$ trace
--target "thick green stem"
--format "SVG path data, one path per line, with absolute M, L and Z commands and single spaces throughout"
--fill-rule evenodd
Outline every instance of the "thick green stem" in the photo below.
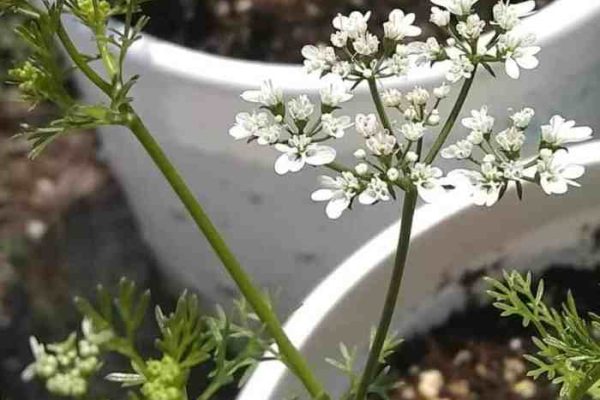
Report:
M 448 138 L 461 111 L 476 75 L 477 65 L 476 65 L 471 77 L 465 80 L 455 104 L 447 120 L 435 142 L 433 144 L 424 160 L 425 164 L 431 164 Z
M 568 400 L 580 400 L 584 398 L 584 397 L 593 386 L 600 381 L 600 365 L 596 365 L 592 370 L 586 377 L 584 381 L 571 393 Z
M 379 324 L 370 351 L 367 361 L 356 396 L 356 400 L 364 400 L 368 392 L 368 388 L 374 377 L 376 371 L 379 365 L 379 359 L 391 322 L 397 302 L 408 254 L 414 216 L 417 200 L 417 192 L 414 188 L 406 192 L 403 205 L 401 221 L 401 226 L 398 244 L 395 257 L 394 266 Z
M 204 235 L 245 298 L 265 325 L 274 341 L 276 342 L 286 364 L 302 382 L 313 398 L 322 399 L 328 399 L 322 386 L 313 374 L 306 361 L 290 341 L 283 329 L 275 313 L 263 294 L 256 289 L 251 279 L 243 269 L 212 222 L 207 215 L 175 167 L 170 161 L 137 115 L 132 113 L 128 126 L 153 160 L 182 202 L 197 225 Z

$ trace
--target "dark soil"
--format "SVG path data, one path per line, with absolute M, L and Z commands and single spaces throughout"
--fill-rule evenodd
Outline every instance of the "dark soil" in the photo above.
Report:
M 393 363 L 399 374 L 401 382 L 405 383 L 394 396 L 393 400 L 432 400 L 419 394 L 419 386 L 428 376 L 441 374 L 443 386 L 438 399 L 451 400 L 546 400 L 558 398 L 557 388 L 544 379 L 534 381 L 526 376 L 527 362 L 521 358 L 523 354 L 534 352 L 529 338 L 536 333 L 523 328 L 518 318 L 501 318 L 498 311 L 489 304 L 482 304 L 480 296 L 473 295 L 470 306 L 463 311 L 455 314 L 442 326 L 425 335 L 410 339 L 402 345 Z M 600 282 L 600 265 L 592 270 L 575 270 L 569 265 L 557 265 L 550 268 L 541 276 L 546 284 L 548 300 L 556 307 L 565 300 L 567 291 L 572 289 L 581 312 L 598 312 L 600 308 L 600 292 L 597 287 Z
M 289 63 L 298 63 L 303 61 L 299 51 L 305 44 L 327 43 L 332 32 L 331 20 L 339 13 L 347 14 L 354 10 L 373 12 L 370 22 L 373 30 L 382 25 L 391 10 L 397 8 L 417 14 L 417 22 L 424 30 L 423 37 L 436 36 L 440 39 L 445 39 L 443 33 L 435 26 L 428 22 L 432 4 L 427 0 L 201 0 L 153 0 L 144 5 L 145 13 L 152 18 L 147 31 L 155 36 L 194 48 L 221 55 L 243 59 Z M 487 19 L 491 14 L 491 8 L 498 0 L 480 0 L 477 6 L 479 14 Z M 536 0 L 539 9 L 553 0 Z M 514 4 L 525 0 L 514 0 Z

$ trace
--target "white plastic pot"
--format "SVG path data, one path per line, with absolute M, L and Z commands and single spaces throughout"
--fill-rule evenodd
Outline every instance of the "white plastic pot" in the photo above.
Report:
M 508 269 L 534 270 L 551 262 L 563 261 L 572 255 L 566 250 L 581 242 L 583 228 L 594 228 L 600 225 L 600 141 L 572 148 L 571 155 L 587 168 L 586 177 L 581 180 L 582 188 L 573 190 L 561 197 L 548 197 L 538 188 L 526 186 L 524 201 L 518 202 L 515 191 L 509 191 L 501 202 L 489 209 L 473 206 L 466 202 L 422 206 L 416 213 L 412 241 L 400 299 L 392 327 L 405 337 L 425 330 L 442 323 L 451 313 L 465 304 L 466 294 L 461 286 L 453 283 L 467 271 L 500 262 Z M 338 267 L 306 298 L 302 305 L 290 318 L 285 328 L 291 338 L 314 368 L 318 376 L 335 395 L 346 388 L 345 378 L 323 360 L 327 357 L 338 357 L 338 343 L 357 346 L 364 355 L 370 329 L 377 324 L 391 271 L 399 227 L 398 222 L 377 235 Z M 279 363 L 263 363 L 256 371 L 237 400 L 280 400 L 292 393 L 304 394 L 295 378 Z
M 308 77 L 301 67 L 241 61 L 205 54 L 147 36 L 132 49 L 128 62 L 128 71 L 143 76 L 133 91 L 136 109 L 183 173 L 243 264 L 262 287 L 282 290 L 277 303 L 286 311 L 295 308 L 308 291 L 350 252 L 398 216 L 398 204 L 368 208 L 357 207 L 350 216 L 333 223 L 324 218 L 323 204 L 315 205 L 308 199 L 316 183 L 316 170 L 293 176 L 277 177 L 272 170 L 276 154 L 268 150 L 233 141 L 227 133 L 236 113 L 249 108 L 238 95 L 268 78 L 283 88 L 286 94 L 306 93 L 316 98 L 319 85 L 317 77 Z M 512 81 L 498 68 L 498 80 L 492 79 L 485 71 L 481 72 L 467 106 L 476 109 L 486 102 L 498 116 L 506 115 L 506 108 L 535 104 L 540 123 L 559 110 L 589 125 L 600 126 L 600 53 L 598 49 L 600 2 L 593 0 L 558 0 L 524 22 L 523 29 L 537 34 L 543 48 L 540 68 L 535 72 L 525 72 L 520 81 Z M 147 239 L 168 274 L 188 287 L 196 288 L 211 301 L 221 302 L 228 299 L 235 290 L 210 248 L 199 235 L 170 189 L 132 137 L 122 129 L 105 128 L 102 133 L 105 155 L 124 187 Z M 440 84 L 442 76 L 439 70 L 421 69 L 388 84 L 406 90 L 416 85 Z M 350 115 L 373 110 L 367 88 L 361 87 L 345 112 Z M 77 44 L 83 49 L 91 47 L 90 34 L 72 21 L 67 22 Z M 350 135 L 339 143 L 340 158 L 351 163 L 350 154 L 357 146 L 357 135 Z M 98 93 L 82 80 L 80 87 L 88 100 L 98 99 Z

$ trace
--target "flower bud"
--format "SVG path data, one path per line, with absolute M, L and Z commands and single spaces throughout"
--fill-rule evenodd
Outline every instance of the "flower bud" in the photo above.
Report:
M 367 174 L 368 172 L 369 167 L 368 164 L 364 163 L 361 163 L 357 165 L 356 164 L 355 169 L 356 173 L 360 176 Z
M 366 158 L 367 154 L 365 150 L 363 149 L 357 149 L 353 154 L 355 158 L 360 159 L 358 160 Z
M 399 171 L 395 168 L 390 168 L 387 172 L 386 174 L 389 180 L 391 181 L 395 181 L 399 179 L 400 175 Z

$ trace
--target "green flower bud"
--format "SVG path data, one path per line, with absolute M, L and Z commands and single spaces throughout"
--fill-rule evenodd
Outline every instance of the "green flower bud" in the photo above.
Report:
M 93 0 L 77 0 L 78 10 L 84 22 L 90 24 L 105 22 L 109 15 L 111 10 L 111 6 L 107 1 L 103 0 L 98 0 L 97 3 L 98 8 L 97 13 L 94 9 L 94 4 Z

